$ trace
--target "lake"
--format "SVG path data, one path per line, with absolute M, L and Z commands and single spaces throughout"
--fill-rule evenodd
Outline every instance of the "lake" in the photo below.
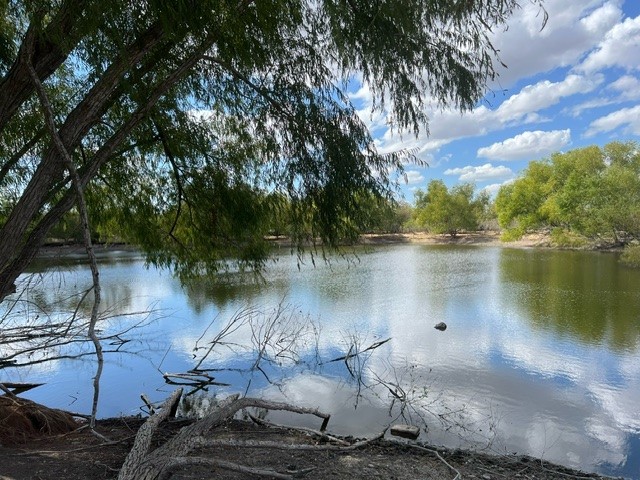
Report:
M 108 354 L 103 375 L 99 415 L 105 417 L 140 413 L 142 392 L 157 402 L 176 387 L 166 384 L 162 373 L 182 374 L 198 365 L 225 386 L 210 386 L 210 394 L 245 392 L 331 412 L 330 431 L 339 434 L 361 436 L 376 434 L 392 421 L 410 422 L 423 427 L 422 439 L 431 443 L 482 449 L 496 453 L 519 452 L 588 471 L 640 479 L 640 272 L 620 265 L 615 254 L 476 246 L 397 245 L 358 250 L 355 256 L 299 261 L 286 253 L 278 256 L 259 280 L 231 272 L 220 282 L 200 282 L 185 288 L 167 271 L 146 268 L 140 256 L 125 252 L 103 253 L 100 264 L 106 332 L 127 331 L 105 343 L 105 349 L 121 351 Z M 4 381 L 43 381 L 47 384 L 24 395 L 49 406 L 89 413 L 95 367 L 90 356 L 77 360 L 62 360 L 2 371 Z M 76 294 L 90 286 L 91 278 L 82 256 L 40 262 L 21 313 L 46 318 L 41 309 L 62 309 L 68 313 L 48 317 L 49 322 L 67 319 L 75 307 Z M 315 419 L 271 415 L 270 420 L 317 427 Z M 226 336 L 216 337 L 234 315 L 238 321 L 229 327 Z M 433 328 L 439 321 L 448 324 L 445 332 Z M 92 351 L 87 344 L 74 353 Z

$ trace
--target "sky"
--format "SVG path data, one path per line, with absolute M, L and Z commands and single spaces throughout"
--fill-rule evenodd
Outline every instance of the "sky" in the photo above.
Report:
M 441 179 L 450 187 L 460 182 L 473 182 L 478 190 L 486 189 L 494 195 L 501 185 L 514 179 L 525 169 L 530 161 L 543 159 L 555 152 L 563 152 L 591 145 L 602 146 L 612 141 L 640 141 L 640 0 L 545 0 L 545 8 L 550 17 L 541 31 L 542 19 L 539 7 L 526 0 L 521 0 L 522 7 L 508 20 L 508 29 L 495 32 L 492 40 L 507 68 L 498 68 L 499 78 L 490 85 L 490 91 L 474 110 L 462 114 L 455 108 L 429 111 L 429 135 L 395 135 L 384 122 L 384 115 L 371 115 L 371 97 L 366 86 L 351 95 L 361 117 L 369 125 L 381 153 L 405 148 L 414 149 L 418 157 L 428 163 L 428 167 L 406 165 L 407 182 L 400 187 L 406 201 L 412 202 L 415 189 L 425 190 L 430 180 Z

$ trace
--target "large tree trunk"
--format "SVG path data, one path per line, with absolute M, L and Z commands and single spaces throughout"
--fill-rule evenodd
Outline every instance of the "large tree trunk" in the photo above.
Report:
M 51 18 L 44 32 L 38 32 L 32 24 L 28 29 L 18 57 L 7 74 L 0 81 L 0 132 L 3 129 L 23 103 L 30 97 L 34 90 L 24 58 L 23 52 L 24 46 L 30 37 L 33 42 L 33 51 L 31 57 L 31 62 L 39 79 L 43 81 L 59 68 L 69 55 L 70 51 L 76 44 L 79 39 L 77 24 L 85 12 L 85 2 L 78 2 L 71 0 L 63 3 L 56 15 Z

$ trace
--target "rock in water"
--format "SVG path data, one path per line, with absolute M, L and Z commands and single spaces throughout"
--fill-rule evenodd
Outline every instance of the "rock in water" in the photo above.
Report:
M 436 324 L 434 328 L 438 330 L 442 331 L 446 330 L 447 326 L 444 322 L 439 322 L 441 323 Z

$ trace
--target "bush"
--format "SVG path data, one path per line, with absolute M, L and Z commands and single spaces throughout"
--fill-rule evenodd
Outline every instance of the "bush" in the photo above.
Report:
M 621 256 L 620 261 L 624 264 L 628 266 L 636 268 L 640 268 L 640 245 L 634 245 L 632 246 L 627 246 Z
M 526 232 L 525 229 L 518 226 L 518 227 L 509 228 L 504 230 L 501 235 L 500 239 L 504 242 L 510 242 L 520 240 Z
M 565 230 L 561 228 L 554 228 L 551 232 L 551 240 L 554 245 L 559 247 L 576 248 L 580 248 L 586 246 L 588 243 L 587 239 L 583 236 L 571 231 Z

